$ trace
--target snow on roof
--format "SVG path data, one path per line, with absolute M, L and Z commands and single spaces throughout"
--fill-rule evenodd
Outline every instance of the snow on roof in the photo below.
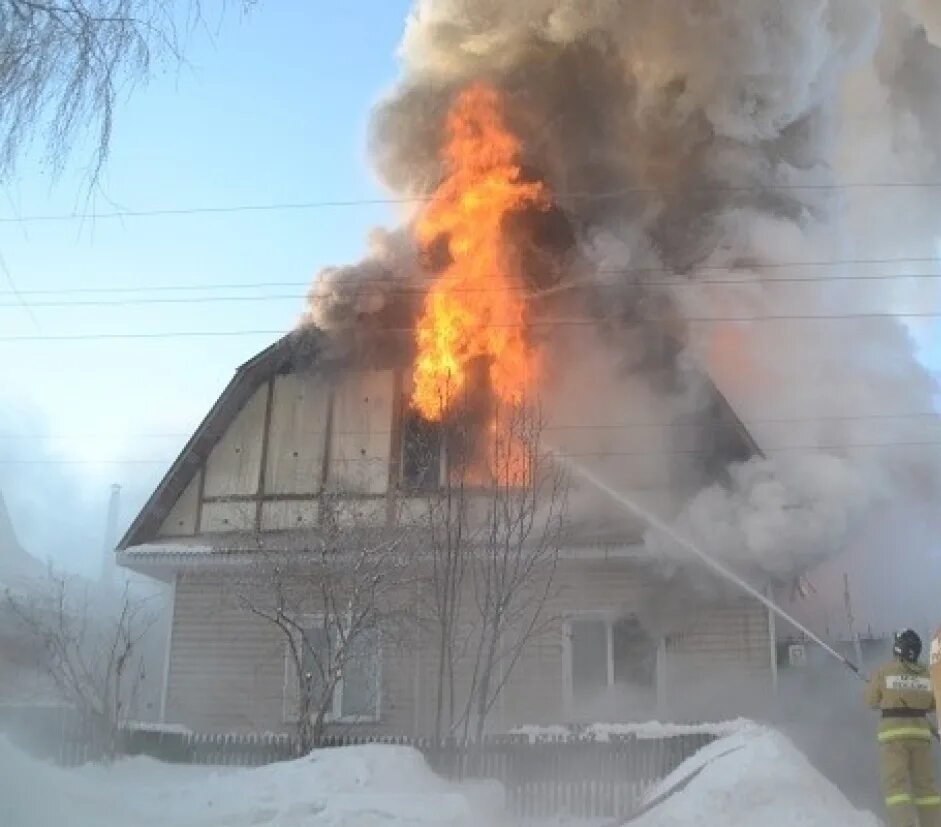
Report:
M 124 554 L 135 556 L 160 555 L 181 555 L 210 554 L 216 552 L 213 547 L 203 542 L 182 540 L 177 541 L 146 543 L 132 546 L 124 550 Z

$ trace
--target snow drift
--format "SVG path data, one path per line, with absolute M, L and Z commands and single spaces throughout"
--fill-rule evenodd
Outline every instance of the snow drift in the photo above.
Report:
M 256 769 L 224 769 L 171 765 L 137 757 L 108 767 L 94 766 L 65 771 L 30 759 L 0 737 L 0 823 L 7 827 L 210 827 L 256 825 L 288 827 L 494 827 L 505 822 L 479 787 L 457 787 L 433 775 L 418 752 L 404 747 L 374 745 L 324 750 L 305 758 Z M 874 816 L 854 810 L 842 794 L 816 771 L 783 734 L 738 720 L 724 727 L 729 733 L 684 763 L 653 792 L 650 799 L 688 778 L 690 783 L 633 823 L 637 827 L 830 827 L 837 825 L 878 826 Z M 645 730 L 658 731 L 666 725 L 647 724 Z
M 687 786 L 631 824 L 635 827 L 814 827 L 835 827 L 840 824 L 858 827 L 878 827 L 879 822 L 873 815 L 856 810 L 836 787 L 820 775 L 784 735 L 766 727 L 752 726 L 715 742 L 686 761 L 650 795 L 651 800 L 701 769 Z
M 7 827 L 217 827 L 224 825 L 276 825 L 280 827 L 369 827 L 382 824 L 391 827 L 462 827 L 481 823 L 472 817 L 468 795 L 432 774 L 418 751 L 403 747 L 376 745 L 319 751 L 302 759 L 254 769 L 231 769 L 170 765 L 143 758 L 126 759 L 110 767 L 92 766 L 67 771 L 30 759 L 0 737 L 0 823 Z

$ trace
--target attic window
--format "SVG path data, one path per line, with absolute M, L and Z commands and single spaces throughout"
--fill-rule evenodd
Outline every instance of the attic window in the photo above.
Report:
M 441 482 L 442 427 L 440 422 L 429 422 L 413 411 L 408 411 L 403 419 L 401 481 L 404 488 L 414 490 L 427 490 L 437 488 Z

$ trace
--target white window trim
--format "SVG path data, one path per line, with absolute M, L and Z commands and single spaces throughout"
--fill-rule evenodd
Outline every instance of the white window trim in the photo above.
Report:
M 607 679 L 606 688 L 611 689 L 614 685 L 613 627 L 618 620 L 633 616 L 620 611 L 602 610 L 587 610 L 566 614 L 563 618 L 564 630 L 563 643 L 565 670 L 564 701 L 567 714 L 571 714 L 575 708 L 572 638 L 572 624 L 577 622 L 598 621 L 605 623 L 607 662 Z M 662 671 L 665 665 L 665 654 L 664 639 L 657 640 L 657 657 L 655 667 L 655 690 L 658 708 L 660 704 L 660 695 L 662 683 Z
M 341 724 L 373 724 L 381 721 L 382 713 L 383 649 L 383 639 L 381 628 L 377 627 L 375 705 L 375 713 L 367 715 L 342 715 L 343 677 L 338 681 L 333 698 L 333 710 L 325 714 L 325 722 Z M 284 723 L 297 723 L 300 701 L 297 695 L 298 686 L 294 672 L 295 666 L 289 642 L 284 643 L 284 673 L 282 717 Z M 308 629 L 315 624 L 323 624 L 324 613 L 302 615 L 296 622 Z

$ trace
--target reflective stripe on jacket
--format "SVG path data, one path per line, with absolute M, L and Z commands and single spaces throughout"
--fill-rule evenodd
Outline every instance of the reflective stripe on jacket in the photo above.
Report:
M 926 713 L 934 709 L 935 703 L 932 685 L 927 668 L 921 664 L 894 660 L 875 672 L 870 679 L 866 692 L 866 701 L 871 708 L 879 710 L 907 710 Z M 882 743 L 899 740 L 930 740 L 932 736 L 930 725 L 925 717 L 890 717 L 883 717 L 879 727 L 878 740 Z

